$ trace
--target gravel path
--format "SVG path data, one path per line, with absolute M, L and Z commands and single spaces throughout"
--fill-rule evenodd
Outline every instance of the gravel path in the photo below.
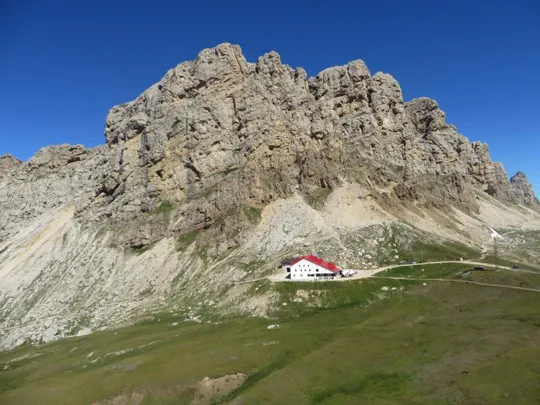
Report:
M 474 266 L 480 266 L 485 267 L 490 266 L 494 266 L 494 264 L 471 261 L 433 261 L 429 262 L 412 264 L 400 264 L 392 265 L 366 270 L 357 270 L 357 274 L 351 277 L 340 277 L 333 280 L 334 281 L 349 281 L 361 279 L 374 276 L 383 271 L 401 267 L 411 267 L 424 266 L 436 264 L 466 264 Z M 289 280 L 285 279 L 285 273 L 282 272 L 268 276 L 267 279 L 273 282 L 292 282 Z M 522 269 L 512 269 L 511 267 L 499 266 L 499 269 L 509 271 L 527 273 L 540 275 L 540 272 Z M 413 280 L 410 278 L 404 278 L 406 279 Z

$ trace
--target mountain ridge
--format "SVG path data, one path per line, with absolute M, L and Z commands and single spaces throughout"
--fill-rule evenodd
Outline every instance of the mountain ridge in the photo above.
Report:
M 400 86 L 392 76 L 381 72 L 372 75 L 362 60 L 326 69 L 310 79 L 302 68 L 295 69 L 283 64 L 275 51 L 261 56 L 255 64 L 247 62 L 237 45 L 223 44 L 201 51 L 197 59 L 179 64 L 133 101 L 112 107 L 105 123 L 105 144 L 88 150 L 79 144 L 44 147 L 26 163 L 7 155 L 0 157 L 0 309 L 4 327 L 14 330 L 0 338 L 6 348 L 28 340 L 50 340 L 78 329 L 109 327 L 116 321 L 132 319 L 143 311 L 159 308 L 172 295 L 180 302 L 192 301 L 194 293 L 209 288 L 207 296 L 228 290 L 221 310 L 247 291 L 231 286 L 231 282 L 251 274 L 267 272 L 274 257 L 289 248 L 331 238 L 340 241 L 352 232 L 380 224 L 386 230 L 391 221 L 411 222 L 427 231 L 434 229 L 429 214 L 448 215 L 434 239 L 445 237 L 464 240 L 479 247 L 482 221 L 492 218 L 509 227 L 537 226 L 539 203 L 523 172 L 509 178 L 502 165 L 491 161 L 486 143 L 470 142 L 451 125 L 435 101 L 425 97 L 404 102 Z M 246 300 L 244 311 L 263 315 L 271 296 L 264 303 Z M 87 326 L 80 319 L 93 319 Z

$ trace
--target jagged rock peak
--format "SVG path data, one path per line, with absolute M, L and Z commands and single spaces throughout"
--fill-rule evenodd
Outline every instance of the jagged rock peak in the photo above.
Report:
M 420 98 L 405 102 L 399 84 L 391 75 L 379 72 L 372 75 L 364 62 L 358 59 L 343 66 L 330 67 L 310 79 L 302 68 L 294 69 L 283 63 L 277 52 L 270 52 L 258 58 L 256 63 L 247 62 L 239 46 L 226 43 L 200 52 L 196 60 L 180 63 L 134 101 L 114 107 L 107 118 L 105 134 L 108 147 L 115 152 L 110 174 L 106 175 L 104 190 L 116 197 L 127 189 L 154 195 L 157 188 L 177 202 L 219 183 L 223 173 L 249 166 L 251 175 L 259 179 L 252 182 L 257 191 L 238 190 L 238 198 L 259 195 L 288 195 L 290 189 L 298 184 L 333 184 L 340 176 L 362 181 L 367 167 L 387 166 L 400 169 L 391 176 L 378 174 L 369 183 L 382 181 L 397 184 L 406 181 L 413 181 L 397 193 L 403 196 L 425 196 L 419 191 L 422 175 L 441 185 L 436 178 L 453 177 L 448 186 L 467 184 L 507 202 L 530 203 L 530 198 L 518 201 L 504 168 L 491 161 L 487 145 L 477 142 L 470 142 L 451 125 L 435 100 Z M 475 209 L 475 199 L 466 187 L 456 186 L 450 193 L 457 203 Z M 282 183 L 271 193 L 261 190 L 261 179 L 270 173 L 278 177 Z M 137 195 L 138 199 L 145 202 L 147 195 Z M 246 188 L 242 183 L 232 188 Z
M 519 171 L 510 180 L 512 187 L 512 191 L 515 195 L 515 201 L 522 201 L 528 205 L 538 204 L 538 201 L 534 193 L 532 186 L 529 182 L 526 176 L 523 172 Z
M 60 144 L 62 145 L 48 146 L 41 149 L 27 162 L 31 166 L 42 166 L 47 165 L 51 167 L 56 167 L 79 161 L 85 159 L 88 154 L 88 150 L 82 145 L 78 145 Z
M 524 181 L 522 180 L 528 181 L 525 173 L 521 171 L 518 171 L 513 177 L 512 175 L 511 182 Z
M 0 172 L 3 172 L 11 169 L 23 163 L 22 161 L 16 158 L 10 154 L 5 154 L 1 156 L 0 157 Z

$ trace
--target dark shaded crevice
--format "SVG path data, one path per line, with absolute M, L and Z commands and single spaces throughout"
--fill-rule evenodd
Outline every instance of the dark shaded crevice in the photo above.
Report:
M 424 132 L 423 139 L 425 139 L 429 136 L 431 128 L 431 124 L 433 120 L 434 119 L 430 116 L 426 118 L 425 128 Z
M 189 169 L 195 173 L 195 174 L 199 179 L 202 178 L 202 173 L 189 161 L 185 161 L 185 167 Z

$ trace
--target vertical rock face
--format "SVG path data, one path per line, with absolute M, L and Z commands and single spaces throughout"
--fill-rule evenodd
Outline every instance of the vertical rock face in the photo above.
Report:
M 238 46 L 223 44 L 201 52 L 196 60 L 180 63 L 134 101 L 111 108 L 105 127 L 106 145 L 94 149 L 65 145 L 44 148 L 26 163 L 7 155 L 0 157 L 0 320 L 0 346 L 11 346 L 26 339 L 54 338 L 60 333 L 54 322 L 66 324 L 85 314 L 105 322 L 139 311 L 145 302 L 133 299 L 136 290 L 145 297 L 149 287 L 165 296 L 180 281 L 185 291 L 197 292 L 209 284 L 211 259 L 206 252 L 212 248 L 216 259 L 233 248 L 242 248 L 255 224 L 253 213 L 277 198 L 309 193 L 320 188 L 332 189 L 346 180 L 371 193 L 371 197 L 382 204 L 446 208 L 454 206 L 466 211 L 477 211 L 477 194 L 487 193 L 504 203 L 524 204 L 538 210 L 539 205 L 525 176 L 519 173 L 509 181 L 503 166 L 490 160 L 487 144 L 469 141 L 450 125 L 436 102 L 426 97 L 405 102 L 399 84 L 392 76 L 380 72 L 372 75 L 362 60 L 325 70 L 309 80 L 304 69 L 285 66 L 276 52 L 270 52 L 253 63 L 247 62 Z M 242 273 L 239 269 L 220 269 L 211 282 L 220 286 Z M 195 230 L 203 251 L 196 255 L 190 242 Z M 192 277 L 199 268 L 205 278 Z
M 105 130 L 106 145 L 90 152 L 79 146 L 45 148 L 26 164 L 7 156 L 0 158 L 0 176 L 19 168 L 10 178 L 21 187 L 31 179 L 40 178 L 31 191 L 22 193 L 20 199 L 5 199 L 3 208 L 13 205 L 13 211 L 2 214 L 4 223 L 19 213 L 21 204 L 28 207 L 24 214 L 45 209 L 53 201 L 74 201 L 77 216 L 83 224 L 123 224 L 125 231 L 118 243 L 134 247 L 159 239 L 167 232 L 176 234 L 212 225 L 226 213 L 246 204 L 262 206 L 275 199 L 315 187 L 334 187 L 344 178 L 370 188 L 386 190 L 384 196 L 421 205 L 443 206 L 450 204 L 469 210 L 477 210 L 474 190 L 486 192 L 504 202 L 538 206 L 532 190 L 518 176 L 512 184 L 501 164 L 491 162 L 487 145 L 477 142 L 471 143 L 446 121 L 445 115 L 434 100 L 422 98 L 404 102 L 400 86 L 392 76 L 382 73 L 371 74 L 364 62 L 357 60 L 343 66 L 328 68 L 309 80 L 303 68 L 294 69 L 282 63 L 278 53 L 271 52 L 259 58 L 256 63 L 247 63 L 238 46 L 223 43 L 215 48 L 203 50 L 194 61 L 185 62 L 172 69 L 158 82 L 133 101 L 111 108 Z M 184 206 L 179 219 L 165 230 L 151 235 L 135 219 L 148 214 L 164 201 Z M 30 204 L 32 192 L 45 201 L 42 205 Z
M 533 191 L 532 185 L 528 181 L 526 176 L 523 172 L 519 172 L 510 179 L 511 186 L 510 192 L 512 196 L 512 201 L 519 203 L 524 203 L 530 206 L 537 206 L 539 203 Z
M 475 210 L 475 200 L 467 185 L 486 191 L 503 201 L 530 204 L 536 203 L 529 198 L 521 199 L 511 192 L 511 185 L 501 165 L 491 162 L 486 144 L 471 143 L 446 121 L 445 115 L 434 100 L 423 98 L 404 103 L 399 84 L 389 75 L 381 73 L 371 75 L 363 61 L 354 61 L 345 66 L 329 68 L 309 80 L 303 68 L 293 69 L 282 63 L 278 54 L 274 52 L 264 55 L 255 64 L 246 62 L 238 46 L 223 44 L 215 48 L 202 51 L 195 61 L 183 63 L 168 72 L 162 80 L 142 94 L 137 100 L 112 108 L 106 123 L 106 139 L 112 157 L 103 176 L 101 194 L 94 204 L 94 215 L 121 218 L 152 207 L 159 196 L 173 202 L 188 204 L 206 190 L 213 189 L 217 191 L 196 204 L 199 214 L 184 219 L 187 227 L 206 223 L 241 201 L 262 205 L 277 197 L 289 195 L 295 186 L 333 186 L 341 176 L 362 183 L 390 186 L 390 192 L 399 185 L 396 195 L 406 198 L 417 197 L 424 203 L 444 204 L 450 202 Z M 418 191 L 429 182 L 441 189 L 432 195 Z M 217 199 L 217 195 L 228 195 L 227 202 Z M 440 202 L 441 193 L 451 198 Z M 135 208 L 129 201 L 142 201 Z

